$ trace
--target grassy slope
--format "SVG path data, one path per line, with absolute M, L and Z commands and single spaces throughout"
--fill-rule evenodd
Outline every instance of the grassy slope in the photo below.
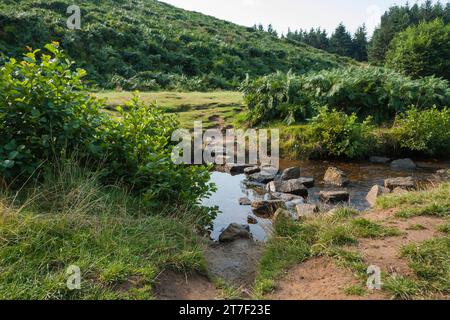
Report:
M 182 10 L 158 1 L 148 0 L 126 0 L 104 1 L 91 0 L 80 2 L 82 13 L 82 30 L 72 31 L 66 28 L 66 8 L 75 2 L 71 0 L 5 0 L 0 3 L 0 51 L 8 55 L 16 56 L 22 53 L 26 46 L 41 47 L 52 40 L 59 41 L 71 57 L 77 61 L 79 66 L 87 69 L 89 76 L 99 84 L 104 85 L 115 75 L 128 79 L 138 76 L 141 83 L 156 78 L 164 82 L 165 75 L 176 74 L 190 77 L 212 74 L 214 78 L 221 78 L 235 87 L 247 73 L 251 76 L 266 74 L 278 70 L 286 71 L 292 68 L 297 73 L 339 66 L 352 62 L 348 59 L 329 54 L 303 44 L 277 38 L 265 32 L 260 32 L 198 13 Z
M 210 128 L 216 126 L 223 126 L 232 125 L 238 115 L 242 113 L 243 109 L 242 100 L 242 94 L 238 92 L 228 91 L 215 91 L 213 92 L 144 92 L 139 93 L 140 99 L 146 103 L 155 103 L 165 108 L 168 112 L 176 114 L 180 121 L 181 127 L 191 129 L 194 125 L 194 121 L 202 121 L 204 128 Z M 132 93 L 128 92 L 102 91 L 94 94 L 99 98 L 105 99 L 112 108 L 118 106 L 124 105 L 132 97 Z
M 277 281 L 286 270 L 297 264 L 303 263 L 313 257 L 325 255 L 334 258 L 338 265 L 352 270 L 361 280 L 362 285 L 367 279 L 366 272 L 368 265 L 361 254 L 356 250 L 350 248 L 358 243 L 358 239 L 366 238 L 373 239 L 390 237 L 399 235 L 399 231 L 376 222 L 371 221 L 348 209 L 342 208 L 332 215 L 294 223 L 287 219 L 280 220 L 275 226 L 274 236 L 269 241 L 261 261 L 259 273 L 255 287 L 255 295 L 260 298 L 274 289 Z M 439 227 L 444 236 L 420 243 L 406 246 L 398 254 L 408 260 L 410 267 L 415 274 L 414 278 L 386 276 L 384 288 L 388 294 L 396 298 L 425 298 L 439 294 L 450 295 L 449 279 L 450 261 L 450 246 L 447 223 Z M 450 215 L 450 184 L 446 183 L 433 189 L 397 195 L 389 195 L 378 200 L 379 209 L 396 208 L 399 215 L 404 216 L 403 212 L 409 212 L 408 217 L 423 215 L 430 216 L 438 216 L 448 219 Z M 361 286 L 358 291 L 362 295 L 365 291 Z M 427 208 L 426 212 L 415 208 Z
M 205 270 L 202 241 L 194 234 L 195 216 L 192 211 L 183 208 L 157 209 L 158 213 L 117 186 L 101 187 L 95 175 L 82 170 L 75 166 L 67 166 L 57 174 L 47 178 L 43 184 L 22 192 L 19 201 L 4 193 L 0 199 L 0 299 L 154 299 L 152 288 L 155 277 L 164 269 L 183 271 Z M 67 277 L 66 270 L 72 264 L 80 267 L 82 275 L 81 290 L 69 291 L 66 286 Z

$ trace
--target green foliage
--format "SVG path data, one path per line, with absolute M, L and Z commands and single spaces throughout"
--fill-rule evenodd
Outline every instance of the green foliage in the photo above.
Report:
M 252 81 L 247 80 L 242 86 L 245 101 L 249 109 L 249 119 L 254 124 L 266 121 L 287 118 L 292 121 L 302 121 L 307 117 L 316 113 L 316 106 L 328 105 L 348 114 L 356 113 L 360 117 L 372 116 L 376 122 L 391 120 L 396 114 L 406 111 L 412 104 L 420 109 L 427 108 L 433 105 L 440 107 L 446 106 L 450 100 L 450 89 L 447 81 L 431 77 L 415 80 L 392 71 L 386 69 L 373 67 L 351 67 L 343 69 L 326 70 L 301 76 L 296 76 L 291 73 L 284 75 L 280 73 L 259 78 Z
M 56 43 L 45 46 L 51 55 L 43 54 L 37 57 L 39 51 L 29 52 L 21 62 L 12 59 L 0 69 L 0 95 L 4 103 L 0 107 L 0 125 L 2 132 L 0 139 L 0 174 L 9 181 L 22 182 L 28 179 L 32 173 L 42 165 L 48 166 L 61 158 L 77 157 L 79 161 L 87 163 L 94 167 L 100 164 L 103 181 L 108 183 L 120 181 L 137 193 L 144 194 L 145 198 L 156 205 L 158 201 L 174 201 L 196 203 L 212 189 L 207 168 L 200 166 L 187 166 L 175 165 L 171 159 L 172 144 L 171 135 L 178 125 L 174 118 L 154 105 L 143 105 L 136 96 L 123 108 L 119 108 L 120 117 L 116 119 L 100 111 L 103 105 L 85 92 L 80 78 L 86 73 L 82 70 L 73 71 L 72 66 Z
M 88 0 L 81 3 L 81 30 L 69 30 L 66 26 L 67 15 L 66 10 L 68 6 L 73 4 L 73 0 L 49 0 L 45 1 L 27 0 L 3 0 L 0 5 L 0 51 L 9 56 L 19 57 L 26 46 L 41 47 L 46 43 L 53 41 L 59 41 L 70 57 L 81 67 L 88 71 L 90 79 L 103 88 L 122 88 L 128 90 L 156 90 L 160 89 L 183 90 L 229 89 L 238 87 L 247 73 L 254 77 L 281 70 L 286 72 L 291 68 L 298 73 L 323 69 L 348 64 L 349 60 L 325 53 L 300 43 L 278 38 L 271 33 L 244 27 L 198 13 L 186 11 L 155 0 L 126 0 L 106 1 Z
M 78 149 L 82 152 L 91 143 L 104 120 L 99 103 L 88 95 L 82 92 L 83 86 L 81 79 L 86 73 L 81 69 L 73 70 L 72 64 L 61 52 L 57 43 L 46 45 L 47 53 L 42 53 L 38 50 L 26 54 L 21 62 L 11 59 L 0 69 L 0 126 L 2 134 L 0 138 L 0 174 L 8 179 L 17 178 L 21 173 L 26 180 L 44 161 L 61 157 L 65 151 L 72 152 Z
M 369 118 L 360 124 L 355 113 L 349 116 L 344 113 L 333 110 L 329 111 L 327 107 L 319 108 L 319 113 L 311 122 L 310 129 L 305 133 L 304 140 L 305 148 L 311 148 L 311 156 L 315 158 L 338 157 L 355 158 L 362 157 L 368 153 L 371 148 L 372 133 L 371 119 Z
M 414 77 L 419 77 L 435 75 L 450 80 L 450 23 L 446 24 L 440 19 L 434 21 L 421 23 L 417 26 L 413 26 L 396 35 L 391 44 L 391 47 L 386 56 L 386 66 L 395 70 L 405 73 Z
M 381 17 L 381 23 L 374 32 L 369 47 L 369 61 L 375 64 L 382 65 L 384 64 L 386 54 L 391 44 L 392 39 L 400 32 L 404 31 L 410 26 L 414 26 L 424 21 L 427 22 L 432 21 L 438 18 L 442 18 L 445 24 L 450 22 L 450 3 L 448 3 L 444 6 L 439 2 L 434 3 L 428 0 L 421 5 L 415 4 L 411 6 L 407 4 L 403 6 L 393 6 Z
M 435 107 L 429 109 L 420 111 L 416 108 L 412 108 L 405 113 L 398 115 L 391 133 L 400 146 L 405 150 L 422 153 L 433 156 L 436 155 L 447 155 L 450 148 L 450 109 L 446 108 L 439 110 Z

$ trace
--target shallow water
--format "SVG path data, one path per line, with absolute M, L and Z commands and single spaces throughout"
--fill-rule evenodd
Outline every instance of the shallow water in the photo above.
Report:
M 439 169 L 450 168 L 450 162 L 426 161 L 416 163 L 421 166 L 413 172 L 393 171 L 389 166 L 372 164 L 367 162 L 344 162 L 322 161 L 293 161 L 281 160 L 280 165 L 281 169 L 298 166 L 301 170 L 301 177 L 313 177 L 316 183 L 314 188 L 309 189 L 308 203 L 319 203 L 318 195 L 320 191 L 347 189 L 350 194 L 350 205 L 359 210 L 365 210 L 370 207 L 365 198 L 367 194 L 375 184 L 383 185 L 384 180 L 388 178 L 412 176 L 419 181 L 427 181 Z M 214 172 L 210 180 L 217 185 L 217 192 L 202 202 L 207 206 L 218 206 L 221 212 L 215 220 L 211 236 L 213 240 L 217 240 L 221 232 L 231 223 L 247 224 L 247 217 L 252 214 L 251 206 L 240 206 L 238 200 L 242 197 L 247 197 L 251 200 L 264 198 L 265 196 L 247 188 L 241 182 L 246 179 L 245 175 L 232 176 L 226 173 Z M 346 188 L 342 188 L 324 185 L 322 181 L 325 172 L 329 166 L 338 167 L 347 173 L 350 183 Z M 257 217 L 258 224 L 249 226 L 256 241 L 265 241 L 270 233 L 271 220 Z

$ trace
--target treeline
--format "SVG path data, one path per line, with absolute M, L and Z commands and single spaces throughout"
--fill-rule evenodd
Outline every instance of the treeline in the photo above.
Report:
M 360 26 L 357 30 L 354 35 L 347 31 L 345 25 L 341 22 L 330 37 L 328 36 L 327 32 L 319 27 L 315 29 L 313 28 L 308 31 L 302 29 L 294 31 L 289 30 L 285 37 L 288 39 L 302 42 L 319 49 L 343 56 L 351 57 L 359 61 L 367 61 L 368 57 L 368 37 L 366 27 L 365 25 Z
M 398 33 L 405 31 L 408 27 L 417 26 L 421 23 L 426 22 L 430 22 L 436 19 L 442 19 L 443 23 L 446 24 L 450 23 L 450 1 L 445 6 L 439 2 L 434 3 L 430 0 L 421 5 L 415 4 L 411 7 L 409 4 L 402 6 L 393 6 L 382 16 L 380 25 L 376 29 L 369 44 L 369 48 L 368 53 L 370 62 L 375 64 L 382 65 L 385 63 L 386 54 L 391 47 L 392 41 Z

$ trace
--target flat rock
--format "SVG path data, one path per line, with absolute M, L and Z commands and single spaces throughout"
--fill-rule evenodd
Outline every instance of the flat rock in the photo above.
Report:
M 296 200 L 303 200 L 303 197 L 292 194 L 291 194 L 275 192 L 273 193 L 271 193 L 272 198 L 283 201 L 288 202 Z
M 255 173 L 248 176 L 248 180 L 251 181 L 259 183 L 267 184 L 268 183 L 275 180 L 277 176 L 276 174 L 269 174 L 259 173 Z
M 392 159 L 386 157 L 374 156 L 373 156 L 369 158 L 369 160 L 370 162 L 376 164 L 388 164 Z
M 252 209 L 254 214 L 258 216 L 269 217 L 273 216 L 273 215 L 277 210 L 281 208 L 285 208 L 285 204 L 284 201 L 278 200 L 256 200 L 252 202 Z
M 302 178 L 296 179 L 301 183 L 305 186 L 305 187 L 310 188 L 314 187 L 315 183 L 315 182 L 314 178 L 304 177 L 300 177 Z
M 245 169 L 251 167 L 250 165 L 243 165 L 231 163 L 226 163 L 224 167 L 224 168 L 227 173 L 234 174 L 243 174 Z
M 386 194 L 388 194 L 392 191 L 389 189 L 378 185 L 374 185 L 376 186 L 373 186 L 369 193 L 367 194 L 366 199 L 372 207 L 374 207 L 379 196 Z
M 260 189 L 264 190 L 266 186 L 266 184 L 248 180 L 243 180 L 242 183 L 246 188 L 253 189 Z
M 393 190 L 397 188 L 401 188 L 405 190 L 414 190 L 415 188 L 415 181 L 413 177 L 401 177 L 397 178 L 393 178 L 387 179 L 384 182 L 384 186 L 389 189 Z
M 252 202 L 251 201 L 250 199 L 246 197 L 243 197 L 239 199 L 239 204 L 242 206 L 250 206 Z
M 296 179 L 300 178 L 300 168 L 298 167 L 292 167 L 284 170 L 283 171 L 281 176 L 281 180 L 289 180 Z
M 327 203 L 331 203 L 348 202 L 349 200 L 349 193 L 346 191 L 323 191 L 319 193 L 320 200 L 323 202 Z
M 250 231 L 250 227 L 247 225 L 243 225 L 235 223 L 232 223 L 220 234 L 219 238 L 219 242 L 230 242 L 239 239 L 251 239 L 252 237 Z
M 319 208 L 317 205 L 311 204 L 297 204 L 296 207 L 297 216 L 300 218 L 305 217 L 310 217 L 314 216 L 319 212 Z
M 327 169 L 327 170 L 324 177 L 324 182 L 327 184 L 334 185 L 342 187 L 342 186 L 346 186 L 349 182 L 349 181 L 345 172 L 335 167 L 331 167 Z
M 270 192 L 283 193 L 292 194 L 305 197 L 308 196 L 308 191 L 306 187 L 297 179 L 292 179 L 294 180 L 280 181 L 273 181 L 268 184 L 266 188 L 266 190 Z
M 401 159 L 392 161 L 390 167 L 394 170 L 398 170 L 409 171 L 414 170 L 418 167 L 416 165 L 411 159 L 407 158 L 408 159 Z
M 244 173 L 247 175 L 256 174 L 254 173 L 259 173 L 261 171 L 260 167 L 256 166 L 252 166 L 254 167 L 249 167 L 244 169 Z

